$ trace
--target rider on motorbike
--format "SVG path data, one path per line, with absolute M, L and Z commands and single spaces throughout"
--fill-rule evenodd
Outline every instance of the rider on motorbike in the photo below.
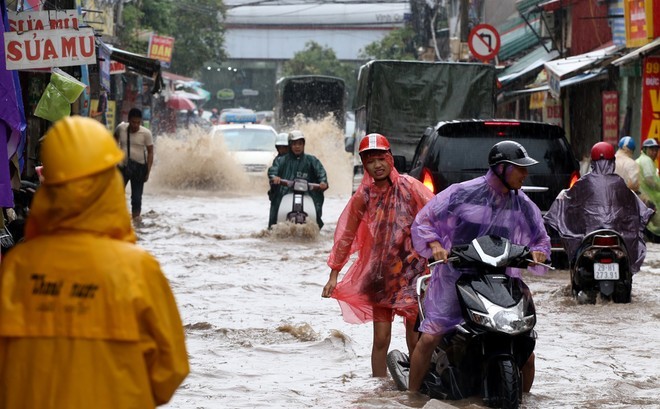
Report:
M 591 172 L 584 175 L 569 189 L 561 192 L 544 217 L 547 224 L 556 230 L 562 238 L 569 260 L 573 260 L 585 235 L 597 229 L 611 229 L 618 232 L 622 235 L 630 256 L 632 273 L 638 272 L 646 254 L 646 248 L 643 236 L 643 230 L 653 211 L 645 206 L 636 194 L 628 188 L 624 180 L 614 172 L 615 166 L 614 146 L 605 142 L 598 142 L 591 149 Z
M 310 197 L 312 198 L 315 206 L 318 227 L 322 229 L 323 223 L 321 218 L 324 199 L 323 192 L 328 189 L 327 175 L 325 169 L 319 160 L 315 156 L 304 153 L 305 141 L 304 135 L 301 131 L 295 130 L 288 134 L 289 153 L 277 158 L 268 170 L 268 176 L 273 185 L 280 185 L 281 179 L 292 180 L 299 178 L 305 179 L 311 183 L 317 183 L 320 185 L 318 190 L 314 190 L 309 192 Z M 283 196 L 291 190 L 288 186 L 281 185 L 278 191 L 272 195 L 268 228 L 277 223 L 278 210 Z
M 620 139 L 618 146 L 618 149 L 615 154 L 615 172 L 623 178 L 629 188 L 633 191 L 637 193 L 639 192 L 640 178 L 640 170 L 638 165 L 633 158 L 633 156 L 636 146 L 634 140 L 629 136 L 625 136 Z
M 638 163 L 640 172 L 640 197 L 646 205 L 656 211 L 660 203 L 660 180 L 655 163 L 659 148 L 658 142 L 653 138 L 649 138 L 644 141 L 642 145 L 642 152 L 636 161 Z M 656 236 L 660 236 L 660 214 L 656 213 L 651 218 L 646 228 Z
M 539 163 L 529 156 L 523 146 L 513 141 L 502 141 L 492 146 L 488 158 L 489 169 L 486 175 L 464 182 L 452 185 L 435 196 L 418 214 L 412 226 L 413 245 L 421 257 L 447 261 L 448 251 L 454 246 L 470 243 L 472 239 L 489 234 L 507 238 L 514 243 L 529 246 L 535 263 L 543 263 L 550 255 L 550 239 L 545 230 L 540 210 L 520 189 L 528 173 L 527 167 Z M 425 317 L 420 326 L 421 336 L 412 354 L 410 363 L 409 392 L 419 391 L 430 364 L 432 355 L 445 333 L 461 322 L 462 315 L 454 283 L 465 270 L 459 271 L 450 262 L 435 266 L 424 300 Z M 534 376 L 534 355 L 532 354 L 522 369 L 524 382 L 523 389 L 529 392 Z M 513 277 L 521 277 L 520 269 L 508 269 L 507 274 Z M 533 266 L 528 269 L 540 274 L 546 271 L 542 266 Z

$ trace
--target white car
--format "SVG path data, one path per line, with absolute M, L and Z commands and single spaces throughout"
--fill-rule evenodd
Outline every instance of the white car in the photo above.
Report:
M 272 163 L 277 154 L 275 146 L 275 139 L 277 134 L 273 127 L 267 125 L 247 124 L 226 124 L 214 126 L 211 131 L 211 135 L 215 138 L 221 137 L 224 141 L 225 145 L 235 161 L 243 166 L 246 173 L 264 175 Z

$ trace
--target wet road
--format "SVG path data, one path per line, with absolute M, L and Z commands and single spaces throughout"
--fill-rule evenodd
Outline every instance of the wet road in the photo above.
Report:
M 370 378 L 371 325 L 348 325 L 342 321 L 337 301 L 320 298 L 329 270 L 325 263 L 332 244 L 332 235 L 337 218 L 348 198 L 346 193 L 329 194 L 324 208 L 325 227 L 317 237 L 310 237 L 301 231 L 280 231 L 276 234 L 266 232 L 268 202 L 264 192 L 244 189 L 239 193 L 159 189 L 150 185 L 145 195 L 144 225 L 138 229 L 140 243 L 156 255 L 173 286 L 185 326 L 192 371 L 167 408 L 305 408 L 328 407 L 355 408 L 407 408 L 428 405 L 425 399 L 415 399 L 396 391 L 393 381 Z M 534 294 L 538 315 L 537 371 L 533 390 L 523 401 L 524 408 L 621 408 L 660 407 L 660 366 L 656 355 L 660 349 L 660 294 L 660 245 L 650 244 L 646 262 L 634 279 L 632 304 L 577 305 L 568 294 L 568 271 L 549 272 L 546 276 L 528 276 L 526 280 Z M 404 325 L 399 320 L 394 325 L 392 348 L 404 348 Z M 479 400 L 451 402 L 458 407 L 479 407 Z

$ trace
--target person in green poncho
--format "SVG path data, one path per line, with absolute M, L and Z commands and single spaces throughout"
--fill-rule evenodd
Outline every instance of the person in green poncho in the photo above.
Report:
M 304 153 L 305 141 L 304 135 L 301 131 L 295 130 L 289 133 L 288 137 L 289 149 L 289 153 L 277 158 L 268 170 L 268 174 L 271 184 L 279 186 L 282 179 L 291 180 L 298 178 L 306 179 L 310 183 L 318 183 L 320 186 L 319 190 L 311 190 L 309 194 L 315 205 L 317 223 L 320 229 L 323 225 L 322 218 L 322 208 L 324 200 L 324 192 L 328 187 L 327 172 L 317 157 Z M 288 186 L 281 185 L 277 192 L 272 196 L 268 228 L 270 229 L 277 221 L 278 210 L 283 197 L 291 190 Z
M 640 169 L 640 186 L 641 198 L 649 207 L 653 208 L 656 212 L 650 220 L 646 227 L 649 231 L 655 235 L 660 235 L 660 216 L 657 211 L 658 206 L 660 203 L 660 180 L 655 163 L 656 158 L 660 147 L 657 141 L 653 138 L 649 138 L 644 141 L 642 145 L 642 152 L 636 161 Z

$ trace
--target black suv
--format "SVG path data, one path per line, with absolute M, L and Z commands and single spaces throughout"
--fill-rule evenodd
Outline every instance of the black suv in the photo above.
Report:
M 484 175 L 488 169 L 488 153 L 494 144 L 503 140 L 513 140 L 523 145 L 531 157 L 540 163 L 528 168 L 529 174 L 522 189 L 539 208 L 543 213 L 548 210 L 560 191 L 570 187 L 579 177 L 579 164 L 572 152 L 561 127 L 544 123 L 503 119 L 491 120 L 467 120 L 440 122 L 434 127 L 427 128 L 416 149 L 409 174 L 421 181 L 436 194 L 450 185 Z M 549 231 L 552 241 L 553 252 L 564 252 L 556 233 Z

